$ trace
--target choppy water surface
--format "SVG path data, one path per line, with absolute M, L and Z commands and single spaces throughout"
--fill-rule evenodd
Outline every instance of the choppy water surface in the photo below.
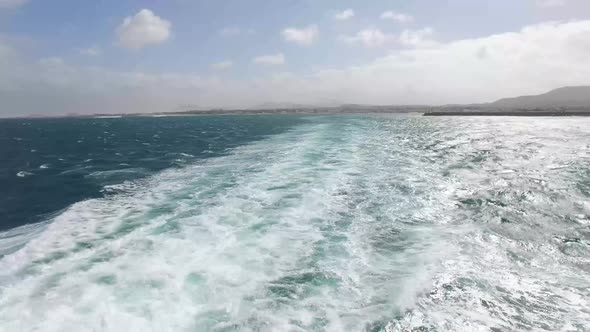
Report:
M 101 192 L 79 201 L 36 224 L 23 226 L 0 233 L 0 331 L 498 331 L 533 330 L 590 332 L 590 118 L 428 118 L 405 116 L 287 117 L 282 118 L 230 117 L 223 121 L 232 128 L 249 121 L 265 121 L 263 126 L 247 126 L 248 137 L 212 156 L 199 155 L 187 162 L 126 179 L 124 174 L 101 185 Z M 178 118 L 177 134 L 203 122 Z M 14 177 L 26 180 L 41 176 L 38 171 Z M 116 152 L 119 145 L 114 138 L 110 152 Z M 156 123 L 150 129 L 163 131 Z M 283 121 L 279 128 L 272 121 Z

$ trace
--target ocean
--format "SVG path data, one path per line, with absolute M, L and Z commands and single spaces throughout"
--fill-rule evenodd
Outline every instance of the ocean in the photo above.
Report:
M 590 118 L 438 117 L 363 114 L 335 116 L 277 115 L 87 119 L 0 119 L 0 331 L 557 331 L 590 331 Z

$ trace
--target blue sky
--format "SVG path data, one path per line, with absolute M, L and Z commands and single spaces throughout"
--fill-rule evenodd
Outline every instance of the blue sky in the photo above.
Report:
M 0 114 L 28 114 L 44 104 L 47 113 L 58 114 L 69 112 L 135 112 L 145 110 L 144 95 L 154 99 L 148 111 L 169 110 L 188 105 L 202 107 L 247 107 L 266 102 L 282 102 L 324 104 L 358 102 L 378 104 L 468 102 L 484 101 L 508 94 L 533 93 L 562 84 L 583 84 L 583 78 L 575 72 L 571 57 L 580 58 L 579 50 L 590 38 L 586 29 L 590 15 L 590 2 L 585 0 L 386 0 L 364 1 L 340 0 L 155 0 L 148 1 L 125 0 L 0 0 L 0 65 L 5 64 L 4 84 L 0 76 L 0 95 L 5 101 Z M 569 40 L 578 41 L 572 49 L 562 48 L 562 55 L 543 48 L 524 50 L 513 41 L 527 37 L 533 44 L 554 43 L 570 45 Z M 539 83 L 526 81 L 528 75 L 536 71 L 545 72 L 549 67 L 567 74 L 561 80 L 549 77 Z M 510 47 L 517 47 L 517 53 L 545 60 L 536 64 L 539 68 L 529 68 L 531 62 L 517 64 L 515 58 L 506 58 Z M 477 55 L 478 63 L 454 63 L 462 56 L 461 46 Z M 450 92 L 440 80 L 440 75 L 456 76 L 456 65 L 461 67 Z M 482 72 L 482 61 L 489 61 L 503 76 Z M 472 88 L 470 69 L 476 77 L 479 91 L 462 93 L 458 91 Z M 498 81 L 515 79 L 523 81 L 497 90 Z M 134 90 L 125 98 L 121 88 Z M 557 65 L 551 57 L 564 57 Z M 402 61 L 403 57 L 413 58 L 411 63 Z M 495 54 L 485 43 L 494 44 Z M 365 88 L 374 83 L 375 91 Z M 511 74 L 505 69 L 516 66 Z M 569 68 L 556 67 L 571 63 Z M 342 80 L 350 82 L 343 87 Z M 389 85 L 393 91 L 383 89 Z

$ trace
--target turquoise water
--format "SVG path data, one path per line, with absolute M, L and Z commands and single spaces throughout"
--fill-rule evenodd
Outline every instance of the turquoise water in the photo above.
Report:
M 436 118 L 361 115 L 337 117 L 226 117 L 225 124 L 251 122 L 249 136 L 211 156 L 197 156 L 180 164 L 156 168 L 140 176 L 112 178 L 100 186 L 99 193 L 73 203 L 44 219 L 0 233 L 0 330 L 17 331 L 491 331 L 532 330 L 589 331 L 590 311 L 590 120 L 574 118 Z M 206 120 L 198 118 L 173 118 L 175 136 Z M 115 138 L 111 146 L 114 152 L 119 147 Z

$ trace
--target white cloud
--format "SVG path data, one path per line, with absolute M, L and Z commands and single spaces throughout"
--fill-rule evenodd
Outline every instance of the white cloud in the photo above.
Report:
M 337 13 L 334 15 L 334 19 L 339 20 L 347 20 L 355 16 L 355 14 L 354 10 L 350 9 L 347 9 Z
M 126 17 L 121 25 L 117 29 L 118 40 L 120 46 L 130 49 L 140 49 L 147 46 L 161 43 L 169 39 L 171 32 L 171 23 L 157 16 L 150 9 L 143 9 L 133 16 Z
M 319 35 L 319 31 L 316 25 L 311 25 L 302 29 L 292 28 L 283 29 L 282 34 L 283 38 L 287 41 L 293 42 L 301 45 L 308 46 L 312 44 L 316 40 Z
M 24 4 L 29 1 L 27 0 L 0 0 L 0 8 L 15 8 Z
M 283 53 L 277 53 L 279 54 L 269 55 L 265 55 L 257 57 L 253 59 L 253 62 L 257 64 L 274 65 L 280 65 L 285 64 L 286 61 Z
M 386 19 L 395 21 L 399 23 L 409 23 L 414 21 L 414 20 L 413 16 L 407 14 L 395 12 L 393 11 L 387 11 L 383 13 L 382 13 L 380 17 L 382 19 Z
M 386 45 L 391 43 L 396 40 L 396 36 L 389 35 L 384 33 L 380 30 L 376 28 L 368 28 L 358 32 L 352 36 L 340 36 L 339 40 L 351 45 L 360 45 L 369 48 L 373 48 L 382 47 Z
M 567 0 L 535 0 L 536 3 L 538 7 L 546 8 L 561 7 L 567 5 Z
M 589 84 L 590 64 L 586 59 L 590 57 L 590 20 L 564 23 L 547 23 L 528 26 L 519 31 L 432 45 L 431 47 L 396 51 L 385 57 L 366 65 L 348 69 L 321 73 L 322 80 L 333 82 L 343 82 L 338 89 L 358 98 L 355 102 L 390 103 L 464 103 L 490 101 L 498 98 L 526 94 L 540 93 L 560 86 Z M 388 87 L 386 91 L 378 89 L 382 86 Z
M 402 31 L 399 35 L 388 34 L 383 32 L 377 28 L 369 28 L 362 30 L 351 36 L 343 35 L 339 37 L 339 40 L 350 45 L 356 45 L 368 48 L 391 47 L 395 46 L 402 47 L 411 47 L 415 48 L 426 47 L 431 47 L 437 43 L 432 38 L 434 31 L 431 27 L 427 27 L 422 29 L 414 30 L 407 29 Z
M 373 61 L 352 67 L 316 71 L 309 75 L 295 74 L 257 77 L 246 80 L 233 80 L 187 74 L 121 72 L 95 67 L 76 66 L 55 58 L 30 63 L 10 44 L 0 38 L 0 98 L 3 104 L 0 115 L 24 115 L 42 110 L 48 114 L 124 112 L 154 112 L 178 110 L 180 105 L 197 105 L 207 108 L 239 108 L 269 102 L 287 102 L 310 104 L 332 101 L 343 103 L 388 104 L 438 104 L 484 102 L 503 97 L 541 93 L 557 87 L 572 85 L 588 85 L 590 74 L 590 20 L 582 21 L 546 23 L 528 26 L 517 31 L 435 44 L 425 48 L 399 49 Z M 280 54 L 260 57 L 255 63 L 285 63 L 284 55 Z
M 212 68 L 218 70 L 225 70 L 230 68 L 233 66 L 233 62 L 228 60 L 224 61 L 222 61 L 211 65 Z
M 89 56 L 94 57 L 96 57 L 102 55 L 102 50 L 98 47 L 94 46 L 92 47 L 81 49 L 79 51 L 80 54 Z
M 405 46 L 416 47 L 427 47 L 435 45 L 436 43 L 432 38 L 434 33 L 434 29 L 427 27 L 426 28 L 415 30 L 406 30 L 402 31 L 399 37 L 399 41 L 401 45 Z

